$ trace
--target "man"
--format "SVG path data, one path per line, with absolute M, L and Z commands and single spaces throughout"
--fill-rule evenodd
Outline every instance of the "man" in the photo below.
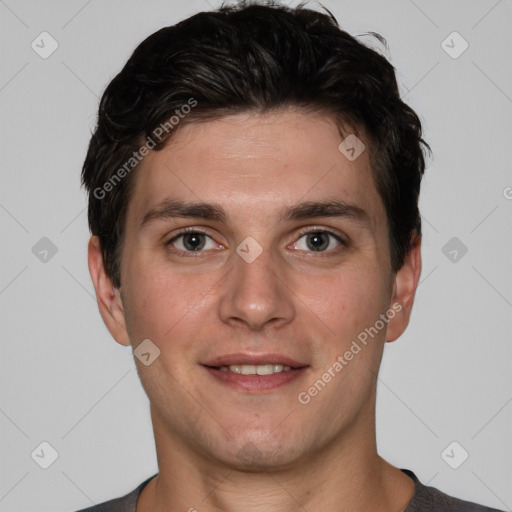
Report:
M 102 318 L 118 344 L 132 345 L 141 382 L 150 400 L 159 471 L 126 496 L 86 510 L 91 511 L 367 511 L 487 511 L 491 509 L 452 498 L 421 483 L 411 471 L 397 469 L 378 456 L 375 435 L 376 382 L 384 344 L 396 340 L 407 327 L 421 271 L 421 228 L 418 200 L 424 161 L 421 125 L 415 113 L 399 99 L 394 70 L 384 58 L 340 29 L 333 17 L 302 8 L 243 4 L 209 13 L 200 13 L 172 27 L 164 28 L 143 41 L 105 91 L 83 170 L 83 181 L 89 193 L 89 266 Z

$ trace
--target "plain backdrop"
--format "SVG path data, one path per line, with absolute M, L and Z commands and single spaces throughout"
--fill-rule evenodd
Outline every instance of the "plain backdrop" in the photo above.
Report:
M 2 331 L 0 369 L 0 511 L 71 511 L 126 494 L 158 470 L 147 401 L 137 376 L 131 348 L 118 345 L 111 338 L 98 313 L 86 260 L 88 234 L 85 193 L 80 188 L 79 176 L 101 94 L 141 40 L 158 29 L 221 3 L 214 0 L 163 1 L 79 0 L 56 1 L 0 0 L 0 110 L 1 176 L 0 199 L 1 246 L 0 305 Z M 378 388 L 377 429 L 379 453 L 394 465 L 413 470 L 421 480 L 450 494 L 505 510 L 512 508 L 512 171 L 512 68 L 512 5 L 511 1 L 323 0 L 345 29 L 355 35 L 375 30 L 386 38 L 404 97 L 419 113 L 434 153 L 425 175 L 420 205 L 424 222 L 423 271 L 409 330 L 396 342 L 386 346 Z M 58 457 L 46 470 L 41 467 L 42 454 Z

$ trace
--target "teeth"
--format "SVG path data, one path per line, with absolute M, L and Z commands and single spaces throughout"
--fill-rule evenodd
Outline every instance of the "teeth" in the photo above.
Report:
M 234 373 L 245 375 L 269 375 L 282 372 L 291 370 L 291 366 L 287 366 L 276 364 L 264 364 L 262 365 L 239 365 L 221 366 L 220 369 L 222 371 L 227 371 L 229 370 Z

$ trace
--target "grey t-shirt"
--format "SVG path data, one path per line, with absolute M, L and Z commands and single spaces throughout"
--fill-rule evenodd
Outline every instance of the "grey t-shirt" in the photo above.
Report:
M 415 490 L 412 498 L 407 507 L 405 512 L 501 512 L 497 509 L 489 508 L 484 506 L 451 497 L 434 488 L 423 485 L 412 471 L 404 469 L 400 470 L 414 480 Z M 114 499 L 76 512 L 136 512 L 136 508 L 137 500 L 142 490 L 157 474 L 155 474 L 143 482 L 135 489 L 125 496 Z

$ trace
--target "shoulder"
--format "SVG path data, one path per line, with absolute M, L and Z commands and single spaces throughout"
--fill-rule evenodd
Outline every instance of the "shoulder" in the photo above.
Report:
M 77 511 L 75 512 L 136 512 L 136 507 L 138 498 L 142 490 L 156 475 L 155 474 L 144 481 L 133 490 L 124 496 L 120 497 Z
M 435 488 L 423 485 L 412 471 L 403 469 L 401 470 L 414 480 L 415 487 L 415 491 L 412 499 L 404 512 L 500 512 L 499 510 L 459 499 L 448 495 Z

